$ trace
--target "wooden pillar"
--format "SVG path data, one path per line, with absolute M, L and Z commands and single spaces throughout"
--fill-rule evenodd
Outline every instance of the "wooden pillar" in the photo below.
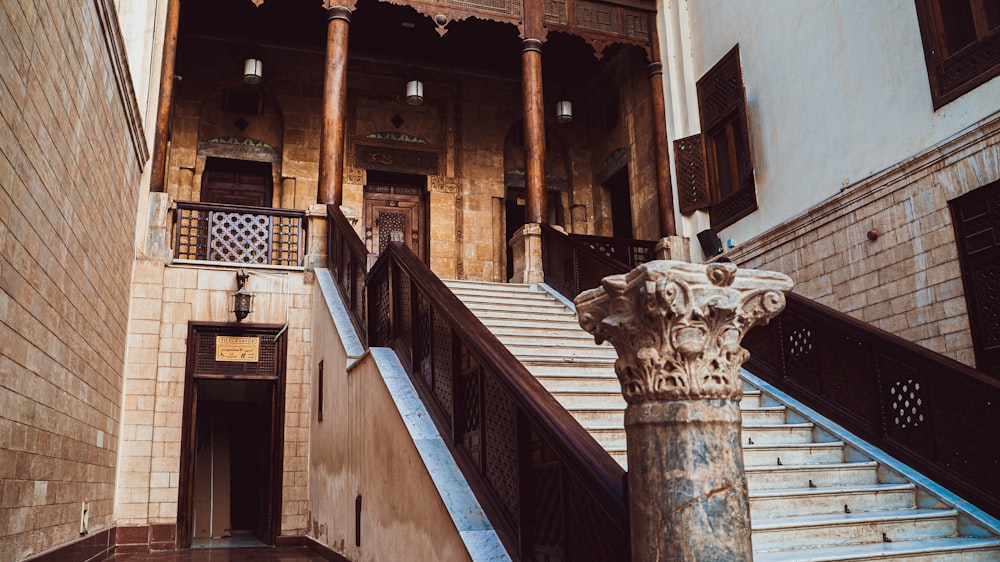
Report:
M 545 176 L 545 137 L 541 54 L 542 40 L 529 38 L 522 41 L 522 59 L 524 123 L 526 200 L 526 223 L 548 223 L 547 199 Z
M 652 62 L 647 66 L 651 89 L 654 142 L 658 204 L 661 237 L 675 236 L 676 230 L 669 163 L 669 142 L 667 136 L 665 101 L 662 80 L 663 65 L 662 66 L 656 17 L 650 15 L 650 24 L 651 36 L 650 41 Z
M 175 67 L 180 5 L 180 0 L 169 0 L 167 7 L 166 26 L 164 32 L 164 40 L 157 114 L 154 137 L 154 142 L 151 165 L 150 192 L 163 192 L 165 188 L 166 166 L 166 157 L 171 109 L 172 109 L 172 95 L 175 73 Z
M 346 104 L 346 81 L 348 34 L 351 12 L 349 8 L 341 6 L 332 6 L 327 8 L 327 19 L 328 23 L 324 82 L 322 134 L 320 148 L 319 177 L 317 203 L 341 205 L 343 198 L 344 139 Z

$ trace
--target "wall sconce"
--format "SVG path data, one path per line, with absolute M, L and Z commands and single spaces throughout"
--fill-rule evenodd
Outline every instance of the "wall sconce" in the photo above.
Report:
M 237 324 L 247 317 L 252 311 L 252 306 L 254 295 L 244 287 L 249 276 L 242 268 L 237 271 L 236 278 L 238 287 L 238 291 L 233 294 L 232 313 L 235 315 Z
M 262 78 L 262 63 L 260 59 L 254 58 L 247 58 L 244 63 L 244 81 L 246 84 L 255 85 L 260 83 Z
M 567 100 L 557 101 L 556 108 L 556 121 L 559 123 L 567 123 L 571 122 L 573 118 L 572 109 L 572 102 Z
M 422 104 L 423 100 L 423 83 L 417 80 L 413 80 L 406 83 L 406 100 L 408 104 L 416 106 Z

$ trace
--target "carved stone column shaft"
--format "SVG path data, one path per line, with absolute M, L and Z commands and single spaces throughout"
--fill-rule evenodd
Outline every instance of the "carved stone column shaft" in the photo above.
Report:
M 739 345 L 746 331 L 778 314 L 784 308 L 784 290 L 791 289 L 791 280 L 784 274 L 738 269 L 732 264 L 699 265 L 676 261 L 651 261 L 626 274 L 604 278 L 602 287 L 582 293 L 576 300 L 581 325 L 600 343 L 608 339 L 619 354 L 615 367 L 627 405 L 625 416 L 632 553 L 633 562 L 699 561 L 710 560 L 752 561 L 749 508 L 740 437 L 742 384 L 738 371 L 749 354 Z

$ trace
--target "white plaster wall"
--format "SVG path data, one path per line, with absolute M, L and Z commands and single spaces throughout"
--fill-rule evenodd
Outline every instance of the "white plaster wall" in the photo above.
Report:
M 316 380 L 319 360 L 324 361 L 324 421 L 318 421 L 316 409 L 311 410 L 310 497 L 309 535 L 338 553 L 356 562 L 398 560 L 437 562 L 471 560 L 469 552 L 400 414 L 373 356 L 367 352 L 355 361 L 349 354 L 328 309 L 321 305 L 323 297 L 318 286 L 315 295 L 312 379 Z M 360 494 L 362 499 L 361 547 L 355 545 L 355 499 Z
M 915 8 L 913 0 L 840 0 L 836 2 L 815 0 L 662 0 L 660 27 L 666 70 L 669 133 L 672 140 L 699 131 L 694 83 L 738 42 L 740 46 L 749 112 L 759 210 L 719 233 L 723 239 L 733 238 L 738 244 L 837 194 L 842 189 L 947 138 L 990 115 L 1000 107 L 1000 78 L 996 78 L 934 112 Z

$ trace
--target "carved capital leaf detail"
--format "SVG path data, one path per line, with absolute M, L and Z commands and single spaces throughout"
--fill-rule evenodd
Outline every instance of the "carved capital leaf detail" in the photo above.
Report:
M 739 269 L 733 264 L 701 265 L 675 261 L 652 261 L 628 273 L 604 278 L 601 287 L 580 294 L 576 301 L 581 326 L 593 335 L 598 344 L 609 340 L 619 354 L 615 366 L 626 401 L 631 404 L 649 401 L 724 398 L 738 400 L 743 392 L 738 370 L 750 354 L 740 345 L 745 332 L 756 324 L 766 322 L 785 308 L 784 292 L 792 287 L 791 279 L 780 273 Z

